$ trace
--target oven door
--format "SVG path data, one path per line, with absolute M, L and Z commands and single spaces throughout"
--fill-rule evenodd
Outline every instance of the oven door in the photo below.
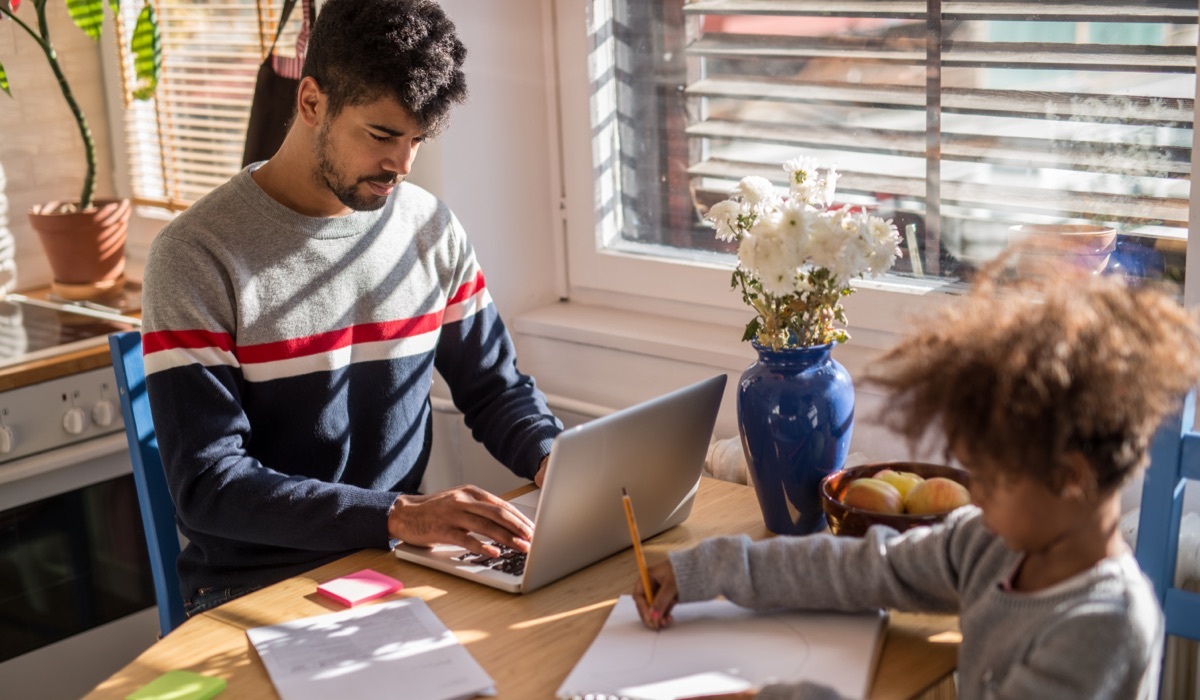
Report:
M 77 698 L 136 657 L 157 639 L 157 618 L 149 563 L 125 435 L 118 432 L 0 465 L 0 685 L 6 698 Z

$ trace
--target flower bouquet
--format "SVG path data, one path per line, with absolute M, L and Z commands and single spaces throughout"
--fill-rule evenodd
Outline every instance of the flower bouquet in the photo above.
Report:
M 892 221 L 847 206 L 831 209 L 839 174 L 831 167 L 821 174 L 813 158 L 789 160 L 783 167 L 788 176 L 789 193 L 782 196 L 766 177 L 744 177 L 731 193 L 731 198 L 713 205 L 706 217 L 720 239 L 737 243 L 738 264 L 732 276 L 732 287 L 740 288 L 745 302 L 757 312 L 747 325 L 743 338 L 773 350 L 808 347 L 849 340 L 841 299 L 853 292 L 850 280 L 868 275 L 876 278 L 889 270 L 899 253 L 900 236 Z
M 822 478 L 842 467 L 848 454 L 854 416 L 854 387 L 848 371 L 830 355 L 835 344 L 849 339 L 841 299 L 854 291 L 850 280 L 866 275 L 879 276 L 889 269 L 899 253 L 899 235 L 892 222 L 848 206 L 831 209 L 838 176 L 832 168 L 820 174 L 813 160 L 803 159 L 784 164 L 790 188 L 786 196 L 776 191 L 769 179 L 747 176 L 733 189 L 731 198 L 714 205 L 706 215 L 720 239 L 737 243 L 738 264 L 731 281 L 756 314 L 746 327 L 743 340 L 752 340 L 759 358 L 742 373 L 737 390 L 738 423 L 748 467 L 768 529 L 779 534 L 801 535 L 819 531 L 826 525 L 819 499 L 819 485 Z

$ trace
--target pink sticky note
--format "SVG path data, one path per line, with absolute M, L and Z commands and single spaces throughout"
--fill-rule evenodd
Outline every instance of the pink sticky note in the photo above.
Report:
M 365 569 L 355 573 L 329 581 L 316 587 L 319 593 L 347 606 L 352 606 L 384 596 L 402 589 L 403 583 L 395 579 L 370 569 Z

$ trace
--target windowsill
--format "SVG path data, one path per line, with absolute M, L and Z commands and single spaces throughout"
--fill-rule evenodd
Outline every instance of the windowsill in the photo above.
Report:
M 753 360 L 754 354 L 748 343 L 741 342 L 741 329 L 721 324 L 687 320 L 567 301 L 531 310 L 516 317 L 512 323 L 518 336 L 534 337 L 646 356 L 671 358 L 679 361 L 740 370 Z

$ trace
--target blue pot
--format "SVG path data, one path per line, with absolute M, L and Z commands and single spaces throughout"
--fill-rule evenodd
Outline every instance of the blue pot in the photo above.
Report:
M 808 534 L 825 529 L 825 518 L 818 495 L 821 478 L 843 467 L 848 452 L 852 433 L 854 408 L 854 387 L 848 371 L 831 357 L 832 343 L 814 347 L 774 351 L 754 343 L 759 358 L 741 375 L 737 397 L 738 421 L 742 444 L 767 529 L 778 534 Z

